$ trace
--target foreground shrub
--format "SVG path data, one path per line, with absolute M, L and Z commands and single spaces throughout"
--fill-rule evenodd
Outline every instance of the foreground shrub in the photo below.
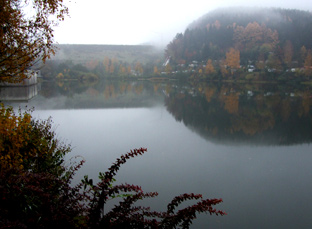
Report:
M 135 202 L 144 198 L 148 198 L 158 196 L 157 192 L 144 193 L 140 186 L 126 184 L 116 185 L 111 184 L 115 181 L 114 177 L 122 164 L 132 157 L 141 155 L 148 150 L 144 148 L 135 149 L 117 159 L 117 160 L 104 174 L 100 173 L 101 180 L 96 186 L 92 185 L 93 182 L 86 177 L 83 181 L 83 183 L 89 186 L 92 199 L 91 200 L 89 210 L 89 225 L 93 228 L 176 228 L 178 225 L 184 228 L 188 228 L 189 226 L 196 217 L 196 213 L 207 212 L 211 214 L 221 215 L 225 215 L 225 212 L 213 208 L 214 205 L 222 202 L 222 199 L 203 199 L 201 194 L 183 194 L 174 198 L 167 206 L 167 211 L 163 212 L 151 211 L 149 207 L 143 207 L 134 205 Z M 124 198 L 107 213 L 103 214 L 106 201 L 116 197 L 116 195 Z M 199 200 L 196 204 L 193 205 L 180 210 L 176 208 L 183 202 L 188 200 Z M 133 194 L 127 195 L 128 191 Z
M 84 161 L 79 162 L 68 167 L 64 166 L 64 156 L 71 150 L 69 146 L 62 144 L 55 138 L 55 134 L 51 129 L 51 119 L 44 121 L 34 121 L 29 111 L 15 115 L 11 108 L 6 108 L 2 105 L 0 115 L 1 126 L 0 132 L 0 227 L 39 228 L 53 228 L 57 227 L 76 228 L 174 228 L 179 227 L 188 228 L 198 213 L 204 212 L 219 215 L 224 215 L 224 211 L 216 210 L 213 206 L 223 201 L 220 199 L 203 199 L 201 194 L 183 194 L 174 198 L 168 205 L 166 211 L 162 212 L 153 211 L 148 207 L 137 206 L 136 202 L 145 198 L 152 198 L 157 196 L 158 192 L 151 192 L 145 193 L 140 186 L 127 184 L 114 185 L 114 177 L 120 168 L 129 159 L 143 154 L 148 150 L 144 148 L 135 149 L 117 159 L 115 163 L 104 173 L 99 173 L 100 182 L 93 184 L 93 180 L 86 177 L 76 186 L 71 185 L 75 172 L 83 165 Z M 110 199 L 121 198 L 120 202 L 104 214 L 104 206 Z M 197 200 L 197 204 L 181 209 L 177 209 L 181 203 L 188 200 Z
M 20 109 L 17 116 L 11 108 L 5 108 L 1 103 L 0 114 L 0 227 L 25 227 L 29 228 L 36 227 L 47 228 L 56 225 L 79 225 L 79 221 L 81 217 L 81 213 L 85 211 L 80 203 L 84 198 L 79 192 L 79 187 L 71 187 L 70 182 L 75 171 L 81 166 L 83 162 L 74 167 L 65 168 L 64 163 L 64 156 L 71 150 L 69 146 L 58 141 L 52 128 L 52 123 L 51 119 L 43 121 L 32 119 L 31 110 L 22 113 Z
M 44 121 L 32 119 L 31 110 L 25 111 L 23 114 L 20 109 L 18 115 L 15 114 L 12 108 L 5 108 L 1 103 L 0 114 L 0 166 L 1 170 L 6 169 L 17 169 L 34 172 L 47 172 L 60 177 L 65 172 L 62 164 L 64 161 L 64 156 L 71 150 L 70 147 L 56 139 L 55 133 L 52 129 L 52 122 L 50 118 Z

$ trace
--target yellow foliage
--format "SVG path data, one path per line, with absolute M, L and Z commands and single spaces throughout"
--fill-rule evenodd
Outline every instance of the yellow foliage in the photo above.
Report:
M 137 74 L 142 75 L 143 73 L 143 68 L 141 64 L 142 63 L 137 62 L 135 66 L 135 70 Z
M 206 64 L 205 71 L 206 74 L 210 74 L 215 73 L 215 71 L 214 67 L 212 63 L 212 60 L 210 59 L 209 58 Z
M 2 0 L 0 3 L 0 78 L 1 81 L 15 82 L 19 82 L 28 77 L 27 74 L 27 70 L 38 60 L 45 62 L 50 56 L 55 54 L 53 43 L 53 27 L 63 20 L 68 13 L 68 8 L 64 5 L 63 0 Z M 28 9 L 32 6 L 32 10 Z
M 159 75 L 159 71 L 157 67 L 158 66 L 154 66 L 154 73 L 155 75 Z
M 292 41 L 287 40 L 284 46 L 284 61 L 290 68 L 294 52 L 292 43 L 290 42 Z
M 304 59 L 305 75 L 309 76 L 310 74 L 311 76 L 312 70 L 312 51 L 310 50 L 308 50 L 305 60 Z
M 125 75 L 126 73 L 126 67 L 125 67 L 121 64 L 120 63 L 119 70 L 119 71 L 121 75 Z
M 58 79 L 63 79 L 64 78 L 64 74 L 63 73 L 59 73 L 56 77 Z
M 224 96 L 224 104 L 225 102 L 224 109 L 226 110 L 231 114 L 237 114 L 239 110 L 239 97 L 237 93 L 233 94 L 230 94 L 226 96 Z
M 29 158 L 27 157 L 32 156 L 37 152 L 31 151 L 24 155 L 22 154 L 20 150 L 23 146 L 28 144 L 29 137 L 31 133 L 31 116 L 28 112 L 23 115 L 16 116 L 11 108 L 6 109 L 3 105 L 1 105 L 0 114 L 0 153 L 1 151 L 0 158 L 0 163 L 1 169 L 6 168 L 10 168 L 14 167 L 18 168 L 23 169 L 23 160 Z
M 272 31 L 269 27 L 267 29 L 265 25 L 260 25 L 256 22 L 252 22 L 254 23 L 249 23 L 246 27 L 240 26 L 236 26 L 234 32 L 233 38 L 235 42 L 235 47 L 241 50 L 244 49 L 251 49 L 257 46 L 262 46 L 263 44 L 267 44 L 270 48 L 270 50 L 273 50 L 276 46 L 278 42 L 278 34 L 276 30 Z
M 42 170 L 48 172 L 50 168 L 57 169 L 56 163 L 59 163 L 62 157 L 65 153 L 70 151 L 70 148 L 66 146 L 59 146 L 58 142 L 55 138 L 55 133 L 51 129 L 51 119 L 44 121 L 36 121 L 32 119 L 31 111 L 25 111 L 23 114 L 20 109 L 18 115 L 16 115 L 12 107 L 6 108 L 1 103 L 0 108 L 0 171 L 2 170 L 14 168 L 15 169 L 24 169 L 28 171 L 33 170 L 37 171 Z
M 225 61 L 227 66 L 228 66 L 233 69 L 237 69 L 240 68 L 240 54 L 239 50 L 233 49 L 235 48 L 230 48 L 228 52 L 226 54 L 226 59 Z
M 115 69 L 115 67 L 112 63 L 109 67 L 109 73 L 114 73 Z
M 207 87 L 205 87 L 205 96 L 208 103 L 211 102 L 211 99 L 215 92 L 215 89 Z
M 165 68 L 165 72 L 167 73 L 171 73 L 172 72 L 172 68 L 170 64 L 167 64 Z
M 225 61 L 223 60 L 221 61 L 220 62 L 220 70 L 223 77 L 226 77 L 228 74 L 229 73 L 226 68 Z
M 131 66 L 128 66 L 127 69 L 127 74 L 131 74 Z

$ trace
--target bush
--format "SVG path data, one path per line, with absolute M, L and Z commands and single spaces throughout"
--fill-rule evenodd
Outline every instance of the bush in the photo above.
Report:
M 55 132 L 51 131 L 52 125 L 51 118 L 43 121 L 37 120 L 33 120 L 31 116 L 31 110 L 25 111 L 23 114 L 20 109 L 18 114 L 16 116 L 12 108 L 5 108 L 1 103 L 0 116 L 0 169 L 18 169 L 26 171 L 39 172 L 46 172 L 60 177 L 64 171 L 64 167 L 62 165 L 64 156 L 71 150 L 69 146 L 59 142 L 55 137 Z
M 122 164 L 131 158 L 145 153 L 148 149 L 142 148 L 133 150 L 117 159 L 115 163 L 104 173 L 99 173 L 100 182 L 96 184 L 86 176 L 77 186 L 71 186 L 71 182 L 76 171 L 83 165 L 84 161 L 74 164 L 69 167 L 64 167 L 64 156 L 71 150 L 69 146 L 62 144 L 55 138 L 55 134 L 51 129 L 51 119 L 44 121 L 34 121 L 31 117 L 31 111 L 27 111 L 16 116 L 11 108 L 5 108 L 2 104 L 0 115 L 1 126 L 0 133 L 0 221 L 1 227 L 50 228 L 60 227 L 73 228 L 175 228 L 179 226 L 187 229 L 198 213 L 207 212 L 218 215 L 225 215 L 223 211 L 215 210 L 213 206 L 220 203 L 223 199 L 203 199 L 201 194 L 183 194 L 174 198 L 167 206 L 167 210 L 163 212 L 151 211 L 150 208 L 134 205 L 138 200 L 158 196 L 157 192 L 144 193 L 140 186 L 126 184 L 114 185 L 114 177 Z M 106 202 L 118 197 L 122 200 L 104 215 L 104 209 Z M 199 200 L 196 204 L 177 211 L 178 205 L 187 200 Z
M 4 227 L 39 227 L 48 228 L 54 225 L 77 225 L 77 220 L 80 216 L 82 209 L 78 204 L 77 200 L 82 200 L 83 198 L 79 193 L 79 189 L 70 187 L 70 181 L 74 173 L 74 170 L 79 168 L 80 164 L 75 167 L 65 168 L 64 163 L 64 156 L 71 150 L 70 147 L 58 141 L 55 136 L 55 132 L 51 131 L 52 123 L 51 119 L 43 121 L 31 119 L 31 109 L 23 113 L 19 110 L 19 114 L 16 116 L 12 108 L 5 108 L 1 103 L 0 116 L 0 223 Z

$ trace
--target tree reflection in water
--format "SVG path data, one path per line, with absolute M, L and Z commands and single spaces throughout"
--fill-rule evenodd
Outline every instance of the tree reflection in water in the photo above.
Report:
M 296 88 L 289 86 L 267 85 L 255 84 L 257 85 L 223 84 L 219 85 L 202 83 L 191 86 L 187 88 L 177 87 L 173 87 L 167 95 L 165 99 L 165 103 L 168 110 L 174 117 L 209 141 L 219 142 L 233 144 L 245 143 L 252 144 L 285 145 L 312 142 L 312 122 L 311 109 L 312 101 L 310 100 L 312 93 L 308 87 Z

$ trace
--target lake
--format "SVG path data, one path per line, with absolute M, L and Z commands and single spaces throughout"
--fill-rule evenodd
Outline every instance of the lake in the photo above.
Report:
M 160 195 L 153 199 L 147 199 L 142 201 L 155 210 L 166 210 L 166 205 L 174 196 L 184 193 L 201 193 L 206 198 L 222 198 L 224 202 L 215 207 L 228 213 L 224 217 L 199 214 L 197 219 L 193 221 L 192 228 L 310 228 L 312 224 L 312 144 L 312 87 L 299 85 L 257 84 L 230 84 L 195 82 L 191 83 L 175 81 L 154 82 L 148 81 L 104 81 L 86 84 L 75 82 L 41 83 L 30 96 L 18 96 L 19 100 L 6 99 L 5 104 L 15 107 L 35 107 L 33 117 L 45 119 L 51 116 L 59 139 L 71 144 L 73 149 L 68 158 L 79 155 L 87 161 L 84 166 L 78 173 L 76 179 L 81 179 L 85 173 L 95 179 L 99 171 L 104 171 L 114 162 L 116 158 L 134 148 L 145 147 L 149 150 L 145 155 L 132 159 L 122 166 L 116 178 L 116 183 L 140 184 L 145 192 L 157 191 Z M 0 88 L 2 96 L 4 89 Z

